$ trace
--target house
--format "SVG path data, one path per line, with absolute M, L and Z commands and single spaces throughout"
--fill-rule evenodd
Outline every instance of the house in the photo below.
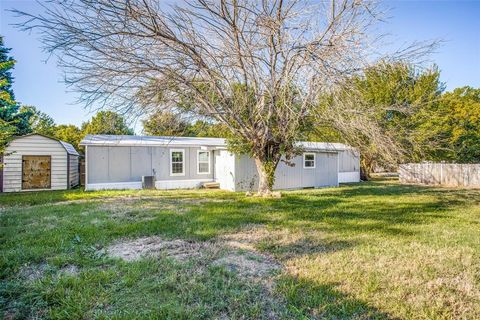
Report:
M 72 188 L 79 184 L 79 154 L 71 144 L 49 137 L 38 134 L 31 134 L 14 138 L 7 146 L 2 161 L 3 164 L 0 169 L 0 192 L 10 192 L 36 190 L 59 190 Z
M 142 176 L 154 176 L 156 189 L 196 188 L 208 182 L 217 182 L 221 189 L 236 191 L 254 190 L 259 182 L 254 160 L 244 155 L 235 155 L 228 151 L 224 139 L 214 138 L 135 136 L 87 135 L 80 143 L 85 146 L 86 168 L 85 185 L 87 190 L 106 189 L 142 189 Z M 294 166 L 289 166 L 281 161 L 277 169 L 274 189 L 291 189 L 336 186 L 341 182 L 359 182 L 359 154 L 352 148 L 342 144 L 334 143 L 302 142 L 304 153 L 292 159 Z

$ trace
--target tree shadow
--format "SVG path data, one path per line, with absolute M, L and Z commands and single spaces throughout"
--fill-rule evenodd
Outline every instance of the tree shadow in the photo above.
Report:
M 369 305 L 367 302 L 353 298 L 337 290 L 338 284 L 334 283 L 319 284 L 307 279 L 304 279 L 290 275 L 286 275 L 278 280 L 276 289 L 278 294 L 282 295 L 287 302 L 288 309 L 295 317 L 302 318 L 329 319 L 397 319 L 389 314 Z
M 206 239 L 237 231 L 256 224 L 263 225 L 270 228 L 311 229 L 321 232 L 359 233 L 363 232 L 407 237 L 415 235 L 414 225 L 425 224 L 455 218 L 448 213 L 453 207 L 468 204 L 477 201 L 475 195 L 480 195 L 480 190 L 455 190 L 446 192 L 428 187 L 404 186 L 393 183 L 371 182 L 353 187 L 337 188 L 299 192 L 286 192 L 281 199 L 261 199 L 238 196 L 238 194 L 218 194 L 209 201 L 206 195 L 205 200 L 196 204 L 180 204 L 183 214 L 161 210 L 152 221 L 138 221 L 139 227 L 134 229 L 140 233 L 160 233 L 174 237 Z M 433 196 L 420 199 L 415 196 L 419 191 Z

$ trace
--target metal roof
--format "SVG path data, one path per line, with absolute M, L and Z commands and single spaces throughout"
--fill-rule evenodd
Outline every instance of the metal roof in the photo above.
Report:
M 226 146 L 225 139 L 219 138 L 210 138 L 188 137 L 160 136 L 145 136 L 123 135 L 86 135 L 84 139 L 80 143 L 80 145 L 122 146 L 196 146 L 215 146 L 222 147 Z
M 67 153 L 71 155 L 75 155 L 79 156 L 79 154 L 73 146 L 69 143 L 59 140 L 58 140 L 60 143 L 64 148 L 67 152 Z
M 339 151 L 352 150 L 353 148 L 347 145 L 341 143 L 321 142 L 307 142 L 303 141 L 298 143 L 299 145 L 300 146 L 306 150 L 316 150 L 335 151 Z
M 21 138 L 22 138 L 35 135 L 41 136 L 52 140 L 58 141 L 66 151 L 68 154 L 72 155 L 81 156 L 71 144 L 60 140 L 43 134 L 37 133 L 31 133 L 29 134 L 28 134 L 20 136 L 16 136 L 12 139 L 15 140 Z
M 93 145 L 100 146 L 206 146 L 224 148 L 227 146 L 225 139 L 221 138 L 191 137 L 159 136 L 145 136 L 123 135 L 86 135 L 84 139 L 80 143 L 80 145 L 87 146 Z M 341 143 L 315 142 L 299 142 L 300 146 L 307 150 L 332 151 L 334 152 L 339 151 L 350 150 L 353 148 Z

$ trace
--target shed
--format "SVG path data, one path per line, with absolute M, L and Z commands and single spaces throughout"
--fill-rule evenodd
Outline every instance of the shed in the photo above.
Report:
M 0 192 L 11 192 L 37 190 L 58 190 L 69 189 L 79 185 L 79 154 L 71 144 L 46 136 L 39 134 L 31 134 L 14 138 L 8 145 L 2 158 L 3 165 L 0 171 Z

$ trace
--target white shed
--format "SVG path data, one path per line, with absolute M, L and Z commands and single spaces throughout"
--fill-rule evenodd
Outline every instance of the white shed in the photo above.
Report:
M 68 189 L 79 185 L 79 154 L 71 144 L 49 137 L 38 134 L 31 134 L 14 138 L 8 145 L 2 158 L 3 165 L 0 169 L 0 192 L 11 192 L 37 190 L 57 190 Z

